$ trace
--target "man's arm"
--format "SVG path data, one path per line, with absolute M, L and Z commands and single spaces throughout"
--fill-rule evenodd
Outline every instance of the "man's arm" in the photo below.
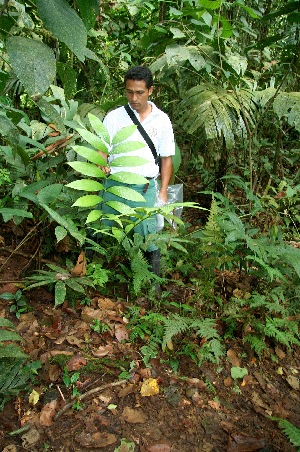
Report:
M 161 185 L 159 197 L 164 203 L 166 203 L 168 199 L 167 194 L 167 189 L 171 178 L 173 166 L 172 163 L 172 156 L 167 156 L 169 157 L 161 157 Z

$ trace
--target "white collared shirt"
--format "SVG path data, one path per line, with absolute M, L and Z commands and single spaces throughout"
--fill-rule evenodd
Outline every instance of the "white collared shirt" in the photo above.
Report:
M 168 115 L 156 107 L 153 102 L 148 101 L 152 108 L 151 113 L 143 120 L 142 125 L 145 130 L 153 142 L 158 155 L 165 157 L 171 156 L 175 154 L 175 148 L 174 135 L 172 125 Z M 138 130 L 137 130 L 125 141 L 137 141 L 145 143 L 145 147 L 138 150 L 116 155 L 110 154 L 109 159 L 110 164 L 115 158 L 123 156 L 137 156 L 142 157 L 148 161 L 148 162 L 140 166 L 128 167 L 111 167 L 111 174 L 122 171 L 126 171 L 141 175 L 145 177 L 156 177 L 158 174 L 158 165 L 155 164 L 153 155 L 151 150 L 148 146 Z M 122 128 L 134 124 L 123 106 L 108 113 L 103 122 L 109 133 L 111 138 Z M 133 111 L 139 120 L 139 115 L 134 109 Z

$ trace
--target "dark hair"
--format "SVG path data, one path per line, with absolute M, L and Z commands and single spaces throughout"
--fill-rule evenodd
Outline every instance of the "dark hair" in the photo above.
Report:
M 153 86 L 153 77 L 151 72 L 147 67 L 141 66 L 135 66 L 127 71 L 124 77 L 124 83 L 125 85 L 127 80 L 144 80 L 146 85 L 147 89 L 150 89 L 151 86 Z

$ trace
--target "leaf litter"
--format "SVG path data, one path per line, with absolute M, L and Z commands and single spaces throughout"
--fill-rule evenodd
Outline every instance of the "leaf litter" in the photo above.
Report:
M 49 294 L 43 289 L 33 291 L 30 303 L 33 307 L 33 312 L 21 314 L 19 321 L 9 314 L 9 302 L 1 302 L 1 314 L 13 321 L 24 340 L 24 349 L 34 361 L 41 360 L 42 368 L 28 393 L 19 398 L 17 404 L 8 402 L 0 416 L 0 444 L 5 452 L 17 450 L 20 445 L 34 451 L 42 450 L 44 444 L 49 444 L 50 450 L 60 450 L 62 443 L 66 450 L 76 444 L 75 450 L 104 450 L 108 452 L 209 452 L 213 451 L 240 452 L 260 450 L 294 452 L 294 448 L 271 417 L 275 416 L 282 417 L 299 427 L 300 417 L 299 376 L 300 351 L 273 349 L 278 362 L 259 361 L 247 358 L 239 341 L 228 341 L 226 358 L 221 361 L 218 366 L 206 362 L 199 368 L 185 357 L 180 360 L 178 371 L 173 371 L 168 361 L 173 351 L 169 349 L 153 359 L 145 367 L 136 345 L 129 342 L 124 303 L 100 296 L 94 296 L 90 307 L 77 305 L 73 308 L 66 304 L 55 310 L 49 303 Z M 78 371 L 79 379 L 73 386 L 80 393 L 72 395 L 72 385 L 68 388 L 63 384 L 62 377 L 66 370 L 71 375 Z M 111 330 L 100 335 L 89 328 L 94 319 L 108 324 Z M 119 379 L 123 366 L 132 362 L 134 366 L 127 379 Z M 9 424 L 21 429 L 26 427 L 27 431 L 10 436 Z M 79 403 L 79 409 L 74 409 L 74 403 Z M 80 272 L 84 272 L 83 263 L 79 262 L 81 266 Z

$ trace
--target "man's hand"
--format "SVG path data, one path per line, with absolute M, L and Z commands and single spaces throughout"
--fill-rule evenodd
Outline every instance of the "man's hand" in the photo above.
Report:
M 173 168 L 172 161 L 172 156 L 167 156 L 169 157 L 162 157 L 161 160 L 161 186 L 160 190 L 159 197 L 162 202 L 162 203 L 166 204 L 168 200 L 167 191 L 168 186 L 172 173 Z

